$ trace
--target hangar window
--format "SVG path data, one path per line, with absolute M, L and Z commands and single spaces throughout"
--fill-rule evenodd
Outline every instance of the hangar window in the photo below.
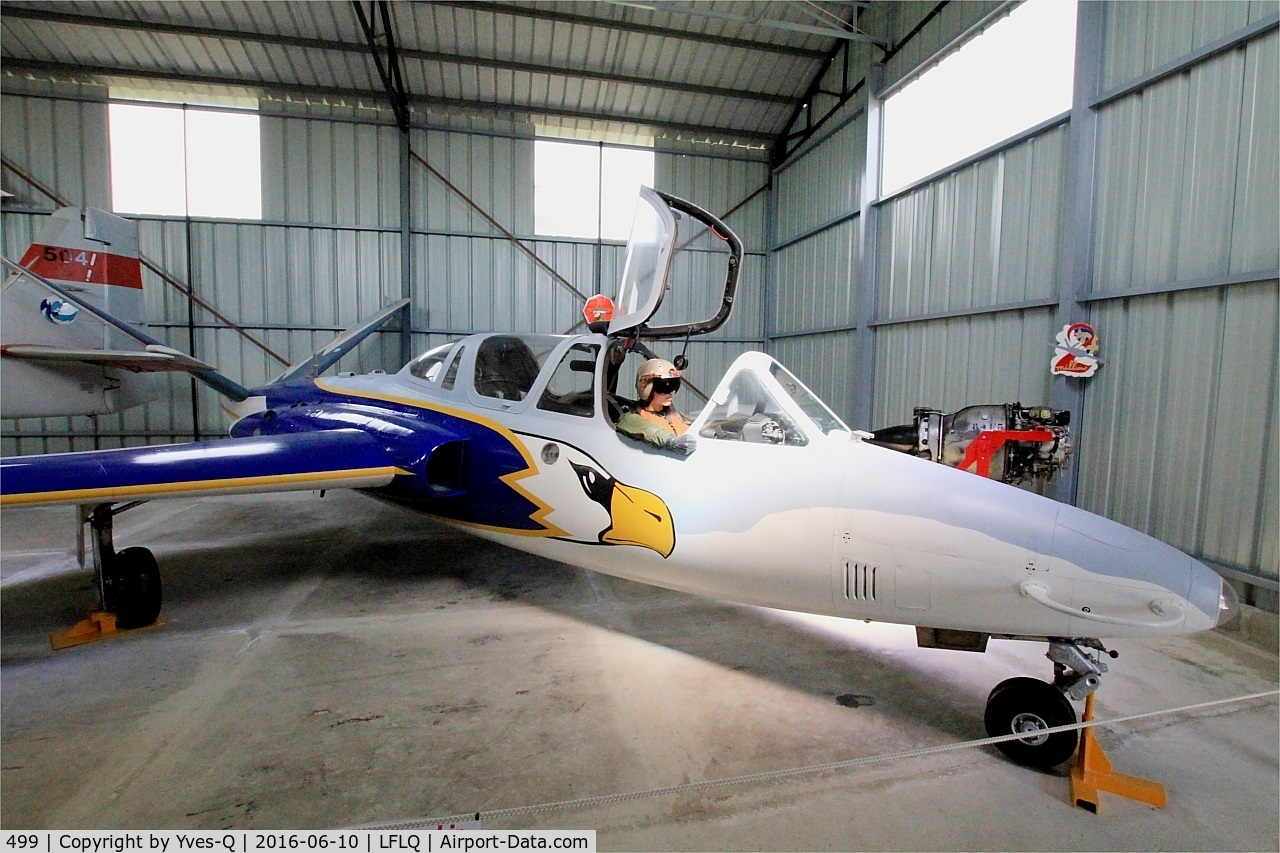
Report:
M 654 185 L 654 152 L 650 149 L 614 147 L 596 143 L 539 140 L 535 142 L 534 183 L 535 230 L 538 235 L 626 241 L 630 234 L 639 187 Z
M 124 213 L 262 219 L 260 130 L 257 112 L 111 102 L 108 112 L 113 210 Z
M 1069 110 L 1072 97 L 1077 3 L 1060 0 L 1027 0 L 914 81 L 889 96 L 884 103 L 882 191 L 886 195 Z

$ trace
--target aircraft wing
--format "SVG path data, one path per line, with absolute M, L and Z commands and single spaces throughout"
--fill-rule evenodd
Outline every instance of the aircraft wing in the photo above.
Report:
M 165 446 L 128 448 L 0 459 L 0 505 L 63 504 L 91 504 L 173 497 L 346 488 L 370 488 L 389 484 L 400 471 L 392 462 L 386 447 L 368 434 L 353 428 L 227 439 Z
M 80 362 L 130 370 L 136 372 L 187 371 L 193 372 L 213 370 L 212 366 L 179 351 L 162 345 L 147 345 L 144 350 L 108 350 L 85 348 L 78 349 L 41 345 L 10 345 L 0 347 L 0 352 L 7 356 L 34 360 L 62 362 Z
M 397 313 L 402 311 L 410 302 L 410 298 L 403 298 L 366 318 L 352 328 L 347 330 L 324 347 L 303 360 L 292 365 L 281 375 L 272 380 L 272 384 L 280 384 L 303 378 L 314 378 L 320 375 Z

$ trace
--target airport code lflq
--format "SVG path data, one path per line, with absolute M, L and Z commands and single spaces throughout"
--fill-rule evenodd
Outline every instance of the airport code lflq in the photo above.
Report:
M 441 828 L 426 830 L 349 830 L 337 831 L 161 830 L 149 831 L 49 830 L 0 832 L 0 853 L 131 853 L 138 850 L 147 853 L 181 853 L 185 851 L 210 851 L 214 853 L 258 853 L 262 851 L 351 851 L 355 853 L 418 853 L 525 850 L 570 851 L 593 853 L 596 849 L 595 830 L 523 830 L 449 829 Z

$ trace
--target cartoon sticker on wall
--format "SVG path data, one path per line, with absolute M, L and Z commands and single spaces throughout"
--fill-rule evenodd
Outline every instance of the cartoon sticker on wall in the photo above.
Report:
M 1063 326 L 1056 336 L 1055 352 L 1051 362 L 1051 374 L 1085 378 L 1094 376 L 1102 360 L 1098 357 L 1099 339 L 1094 327 L 1086 323 L 1071 323 Z

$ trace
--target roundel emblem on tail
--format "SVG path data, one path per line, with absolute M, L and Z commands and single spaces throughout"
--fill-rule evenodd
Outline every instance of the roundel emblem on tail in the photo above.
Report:
M 74 321 L 78 315 L 79 309 L 69 302 L 61 299 L 47 299 L 41 301 L 40 309 L 45 318 L 50 322 L 58 324 L 68 324 Z

